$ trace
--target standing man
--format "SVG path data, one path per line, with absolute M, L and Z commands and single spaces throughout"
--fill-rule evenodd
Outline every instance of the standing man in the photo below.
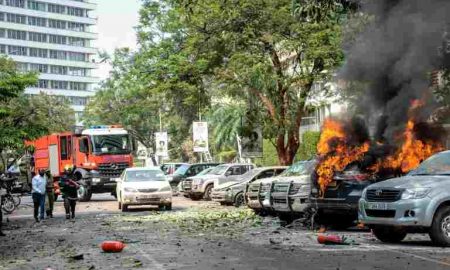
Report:
M 2 213 L 3 212 L 2 209 L 2 201 L 0 198 L 0 237 L 5 236 L 5 235 L 2 230 L 2 224 L 3 220 Z M 1 186 L 0 189 L 0 195 L 2 194 L 1 190 Z
M 73 166 L 66 166 L 64 169 L 64 173 L 62 177 L 60 177 L 60 182 L 59 182 L 61 190 L 62 195 L 64 200 L 64 204 L 66 215 L 66 219 L 75 218 L 75 212 L 76 202 L 78 198 L 77 190 L 81 187 L 78 183 L 73 180 L 74 176 L 73 175 Z
M 47 199 L 45 204 L 46 206 L 46 214 L 48 218 L 53 218 L 53 212 L 55 196 L 54 187 L 53 177 L 50 171 L 50 170 L 47 169 L 45 173 L 46 183 L 46 191 Z
M 44 219 L 45 207 L 45 199 L 46 187 L 45 170 L 41 169 L 40 171 L 39 169 L 39 174 L 32 178 L 32 195 L 34 206 L 34 217 L 37 223 L 38 222 Z M 39 214 L 40 220 L 38 217 L 38 212 Z

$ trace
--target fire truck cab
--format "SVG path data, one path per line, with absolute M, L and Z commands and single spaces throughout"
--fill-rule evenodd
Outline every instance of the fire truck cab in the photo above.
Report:
M 63 173 L 66 165 L 71 165 L 75 166 L 74 174 L 81 185 L 78 196 L 81 201 L 89 201 L 93 193 L 99 193 L 110 192 L 115 196 L 116 183 L 116 179 L 119 178 L 123 170 L 133 165 L 132 150 L 132 141 L 127 131 L 119 126 L 94 126 L 80 132 L 70 133 L 70 132 L 48 135 L 31 142 L 35 149 L 34 154 L 34 169 L 37 173 L 40 169 L 50 169 L 51 172 L 55 179 L 55 184 Z M 60 192 L 57 187 L 56 192 Z

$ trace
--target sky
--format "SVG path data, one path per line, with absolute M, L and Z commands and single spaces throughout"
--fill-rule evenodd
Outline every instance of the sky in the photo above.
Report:
M 97 8 L 96 15 L 98 18 L 98 24 L 95 30 L 99 35 L 96 44 L 97 48 L 102 51 L 113 52 L 115 48 L 128 47 L 134 49 L 136 48 L 136 36 L 134 28 L 138 24 L 139 16 L 140 0 L 95 0 L 97 3 Z M 110 64 L 106 63 L 104 64 L 100 64 L 99 68 L 94 74 L 102 80 L 107 79 L 110 68 Z

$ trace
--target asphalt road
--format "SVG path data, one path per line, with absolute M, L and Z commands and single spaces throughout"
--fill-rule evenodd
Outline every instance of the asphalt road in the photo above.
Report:
M 121 213 L 117 208 L 117 203 L 108 195 L 95 195 L 93 201 L 79 204 L 77 220 L 67 222 L 63 217 L 62 204 L 58 201 L 56 210 L 57 216 L 38 224 L 34 223 L 31 216 L 31 200 L 24 198 L 22 207 L 14 214 L 8 217 L 6 228 L 7 237 L 0 238 L 0 269 L 176 269 L 341 269 L 450 269 L 450 249 L 432 247 L 427 235 L 410 235 L 403 243 L 394 245 L 380 243 L 367 231 L 352 231 L 326 232 L 346 236 L 355 240 L 360 245 L 352 246 L 324 246 L 316 242 L 317 233 L 301 229 L 285 229 L 278 226 L 275 219 L 267 218 L 260 227 L 249 228 L 237 238 L 232 238 L 225 235 L 213 235 L 203 233 L 187 235 L 171 228 L 163 229 L 159 223 L 142 223 L 138 220 L 156 212 L 153 208 L 138 209 L 128 213 Z M 110 254 L 101 252 L 99 245 L 103 240 L 123 240 L 128 243 L 124 251 L 120 253 Z M 191 201 L 177 196 L 174 200 L 174 212 L 182 212 L 189 208 L 203 207 L 212 203 Z M 111 222 L 125 218 L 133 217 L 134 222 Z M 83 255 L 81 260 L 70 259 L 74 255 Z

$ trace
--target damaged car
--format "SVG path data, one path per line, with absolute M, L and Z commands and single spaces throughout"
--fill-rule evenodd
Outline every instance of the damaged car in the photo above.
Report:
M 212 200 L 218 202 L 223 205 L 233 205 L 237 207 L 245 204 L 244 194 L 246 185 L 260 179 L 276 176 L 283 172 L 287 168 L 283 166 L 277 166 L 275 167 L 266 167 L 256 168 L 240 176 L 233 178 L 228 182 L 220 184 L 215 183 L 215 187 L 212 192 Z

